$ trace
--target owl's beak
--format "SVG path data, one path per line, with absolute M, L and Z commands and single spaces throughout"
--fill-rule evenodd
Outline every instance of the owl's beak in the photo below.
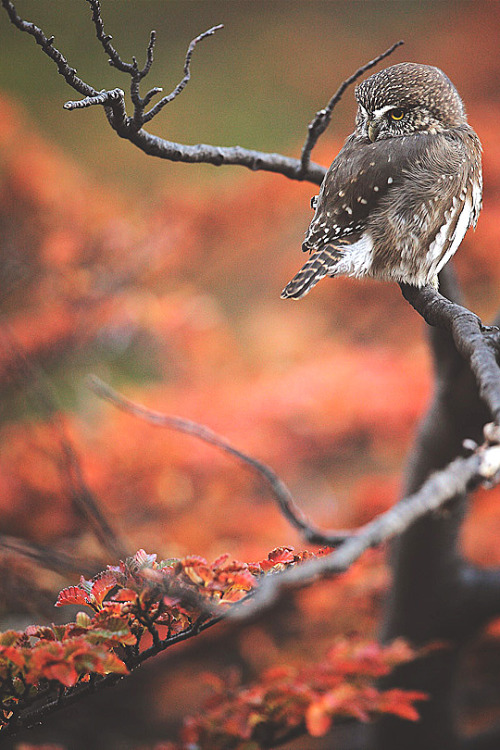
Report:
M 373 142 L 377 139 L 380 129 L 380 124 L 375 120 L 369 120 L 367 128 L 369 140 Z

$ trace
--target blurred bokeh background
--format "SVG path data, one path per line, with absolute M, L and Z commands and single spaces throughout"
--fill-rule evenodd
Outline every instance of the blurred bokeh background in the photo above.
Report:
M 328 278 L 300 303 L 279 300 L 280 290 L 302 263 L 301 240 L 311 216 L 309 201 L 316 187 L 236 167 L 175 164 L 148 157 L 112 133 L 100 107 L 68 113 L 62 103 L 76 97 L 32 39 L 12 28 L 4 11 L 0 19 L 0 533 L 53 548 L 100 566 L 114 562 L 68 491 L 67 440 L 99 507 L 131 553 L 140 547 L 169 557 L 193 553 L 212 558 L 226 551 L 243 560 L 259 559 L 280 543 L 304 546 L 276 510 L 265 487 L 224 456 L 186 436 L 155 429 L 100 402 L 87 387 L 85 377 L 94 372 L 141 403 L 202 422 L 273 467 L 288 484 L 304 511 L 324 526 L 351 526 L 367 520 L 397 499 L 404 459 L 433 384 L 422 321 L 404 302 L 396 285 Z M 151 28 L 158 30 L 155 64 L 146 84 L 171 90 L 181 77 L 188 41 L 215 23 L 225 27 L 195 49 L 190 86 L 151 123 L 151 131 L 172 141 L 242 146 L 298 156 L 309 120 L 328 100 L 344 77 L 402 37 L 406 43 L 386 64 L 409 60 L 440 66 L 456 84 L 484 147 L 485 200 L 477 231 L 467 235 L 455 262 L 469 305 L 487 320 L 493 317 L 499 302 L 500 147 L 497 136 L 500 111 L 500 4 L 485 2 L 354 2 L 102 0 L 105 25 L 122 57 L 143 60 Z M 202 694 L 197 672 L 236 662 L 246 677 L 277 659 L 297 659 L 323 649 L 333 633 L 353 629 L 375 634 L 378 603 L 387 580 L 382 555 L 374 555 L 338 589 L 331 585 L 303 594 L 292 613 L 268 632 L 258 628 L 232 638 L 210 634 L 188 654 L 170 657 L 170 683 L 160 667 L 135 680 L 136 692 L 120 698 L 129 718 L 121 730 L 107 718 L 98 741 L 81 712 L 79 730 L 68 746 L 123 747 L 139 738 L 147 742 L 166 733 Z M 127 78 L 110 67 L 95 37 L 85 0 L 18 0 L 19 14 L 41 26 L 87 82 L 98 88 L 128 87 Z M 58 587 L 77 578 L 74 571 L 48 572 L 4 551 L 0 557 L 0 620 L 4 628 L 55 617 L 51 605 Z M 480 563 L 499 563 L 500 509 L 497 492 L 479 494 L 463 535 L 466 551 Z M 327 166 L 353 127 L 355 104 L 349 89 L 312 158 Z M 62 719 L 43 735 L 58 740 Z M 158 700 L 136 698 L 146 685 Z M 211 638 L 210 663 L 199 664 Z M 147 710 L 150 737 L 139 727 Z

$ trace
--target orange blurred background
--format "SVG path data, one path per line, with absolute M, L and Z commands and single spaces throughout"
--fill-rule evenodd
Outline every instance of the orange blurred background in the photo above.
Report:
M 37 390 L 49 389 L 79 457 L 85 478 L 107 517 L 133 553 L 139 546 L 168 558 L 192 552 L 213 558 L 226 550 L 241 560 L 259 559 L 278 544 L 304 545 L 278 512 L 265 487 L 239 465 L 192 438 L 149 426 L 100 402 L 87 387 L 85 377 L 94 372 L 138 402 L 200 422 L 223 434 L 235 445 L 270 464 L 288 484 L 301 507 L 317 524 L 345 527 L 365 522 L 396 500 L 406 454 L 433 385 L 422 320 L 405 304 L 396 285 L 328 278 L 300 303 L 280 300 L 280 290 L 302 263 L 300 244 L 311 215 L 309 202 L 317 187 L 235 167 L 175 164 L 148 157 L 112 133 L 100 108 L 66 113 L 61 104 L 76 97 L 33 41 L 10 26 L 4 13 L 0 18 L 0 235 L 1 325 L 10 338 L 0 345 L 0 531 L 81 556 L 113 562 L 75 511 L 65 489 L 58 432 L 47 418 Z M 170 90 L 180 78 L 188 40 L 218 22 L 226 27 L 195 49 L 190 86 L 152 122 L 151 131 L 171 140 L 235 145 L 299 155 L 308 122 L 347 75 L 402 37 L 406 43 L 389 61 L 411 60 L 440 66 L 457 86 L 484 147 L 485 204 L 476 233 L 466 235 L 455 265 L 471 307 L 488 321 L 497 310 L 500 263 L 496 237 L 500 210 L 500 146 L 497 138 L 500 104 L 499 4 L 493 3 L 156 2 L 102 2 L 105 24 L 123 58 L 143 58 L 150 28 L 158 29 L 156 61 L 147 83 Z M 126 78 L 111 68 L 95 38 L 83 0 L 23 1 L 17 10 L 49 33 L 82 77 L 97 88 L 127 86 Z M 380 555 L 374 555 L 351 585 L 362 588 L 349 605 L 333 586 L 305 593 L 300 601 L 311 622 L 301 621 L 298 651 L 309 652 L 312 631 L 319 649 L 332 633 L 332 618 L 344 613 L 333 629 L 356 627 L 375 633 L 375 603 L 387 582 Z M 465 550 L 480 563 L 499 564 L 500 492 L 480 493 L 464 531 Z M 312 158 L 327 166 L 352 128 L 355 104 L 349 89 Z M 26 595 L 15 602 L 11 589 L 3 591 L 0 609 L 4 624 L 22 622 Z M 267 658 L 255 654 L 261 631 L 241 638 L 239 656 L 257 670 Z M 8 342 L 15 339 L 39 374 L 27 376 Z M 38 585 L 53 593 L 64 580 L 38 572 Z M 270 661 L 288 638 L 276 634 L 266 640 Z M 181 710 L 178 706 L 158 719 L 168 723 Z M 54 615 L 41 606 L 37 618 Z M 360 606 L 371 613 L 359 621 Z

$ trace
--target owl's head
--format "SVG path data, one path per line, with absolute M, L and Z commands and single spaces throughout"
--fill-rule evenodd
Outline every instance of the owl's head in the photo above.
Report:
M 439 132 L 467 122 L 463 103 L 456 89 L 447 76 L 436 67 L 414 63 L 404 62 L 390 67 L 374 74 L 357 86 L 355 93 L 358 104 L 358 110 L 356 118 L 356 134 L 367 137 L 372 141 L 419 132 Z

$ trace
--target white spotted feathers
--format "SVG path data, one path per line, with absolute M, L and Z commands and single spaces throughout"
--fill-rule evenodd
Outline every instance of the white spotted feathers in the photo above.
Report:
M 469 226 L 475 225 L 481 208 L 482 190 L 480 144 L 476 134 L 467 123 L 461 99 L 448 78 L 436 68 L 404 62 L 372 76 L 358 86 L 356 96 L 359 104 L 355 131 L 347 140 L 326 174 L 318 196 L 311 202 L 315 212 L 302 248 L 312 256 L 300 271 L 283 290 L 282 297 L 301 298 L 324 276 L 347 275 L 400 281 L 420 286 L 435 282 L 438 273 L 457 250 Z

